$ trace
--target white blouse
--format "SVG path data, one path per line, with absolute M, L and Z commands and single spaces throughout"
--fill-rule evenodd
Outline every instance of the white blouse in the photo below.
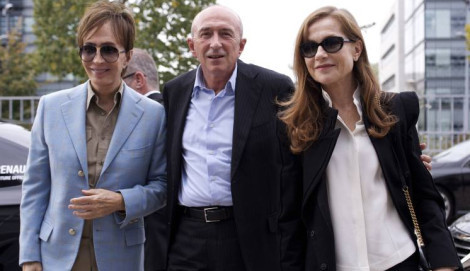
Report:
M 413 254 L 415 250 L 414 244 L 396 210 L 386 186 L 385 180 L 374 148 L 367 133 L 363 122 L 359 91 L 357 88 L 354 94 L 354 102 L 361 118 L 357 123 L 354 131 L 350 131 L 339 115 L 336 122 L 336 128 L 342 129 L 326 171 L 328 196 L 331 215 L 335 239 L 336 257 L 336 269 L 340 271 L 344 270 L 353 271 L 385 270 L 403 261 Z M 323 91 L 324 97 L 332 107 L 332 103 L 327 93 Z

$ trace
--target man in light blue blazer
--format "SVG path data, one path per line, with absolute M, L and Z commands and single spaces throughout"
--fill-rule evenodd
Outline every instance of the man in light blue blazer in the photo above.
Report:
M 83 197 L 82 190 L 89 190 L 86 146 L 85 115 L 87 96 L 87 82 L 74 88 L 47 95 L 41 98 L 32 131 L 32 141 L 24 183 L 21 210 L 20 263 L 37 261 L 53 270 L 70 270 L 76 257 L 84 222 L 82 218 L 75 216 L 68 207 L 71 199 Z M 93 220 L 93 235 L 96 258 L 99 270 L 135 270 L 136 262 L 143 263 L 144 225 L 143 217 L 163 206 L 166 201 L 165 115 L 161 105 L 135 92 L 124 84 L 120 110 L 111 142 L 96 188 L 119 192 L 123 197 L 125 205 L 125 215 L 117 212 Z

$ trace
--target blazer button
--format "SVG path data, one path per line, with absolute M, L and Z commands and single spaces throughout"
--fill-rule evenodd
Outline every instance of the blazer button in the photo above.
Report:
M 83 177 L 84 176 L 84 172 L 81 170 L 78 171 L 78 176 Z
M 74 236 L 76 234 L 76 230 L 72 228 L 70 228 L 68 232 L 71 236 Z
M 320 270 L 322 270 L 323 271 L 328 269 L 327 264 L 323 263 L 320 265 Z
M 315 234 L 316 233 L 312 230 L 311 232 L 310 230 L 310 238 L 313 238 Z

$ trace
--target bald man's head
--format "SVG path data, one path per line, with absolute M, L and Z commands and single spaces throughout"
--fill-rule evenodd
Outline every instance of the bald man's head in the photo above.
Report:
M 238 14 L 231 9 L 227 7 L 219 5 L 214 5 L 204 9 L 196 15 L 192 22 L 191 33 L 193 37 L 198 30 L 202 21 L 209 16 L 214 14 L 218 14 L 225 17 L 229 19 L 233 22 L 234 27 L 238 30 L 238 32 L 240 39 L 243 37 L 243 27 L 241 19 Z

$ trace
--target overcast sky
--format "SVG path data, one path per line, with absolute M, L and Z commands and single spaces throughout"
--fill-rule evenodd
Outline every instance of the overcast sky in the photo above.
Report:
M 291 67 L 292 63 L 294 42 L 299 28 L 305 17 L 316 9 L 324 6 L 331 5 L 341 8 L 345 8 L 351 12 L 361 26 L 376 23 L 375 25 L 364 32 L 365 41 L 371 63 L 378 63 L 380 52 L 380 30 L 384 24 L 387 17 L 390 13 L 394 0 L 289 0 L 282 1 L 267 0 L 218 0 L 218 4 L 228 6 L 240 15 L 244 26 L 244 35 L 247 40 L 245 49 L 241 56 L 242 61 L 266 67 L 293 77 Z

